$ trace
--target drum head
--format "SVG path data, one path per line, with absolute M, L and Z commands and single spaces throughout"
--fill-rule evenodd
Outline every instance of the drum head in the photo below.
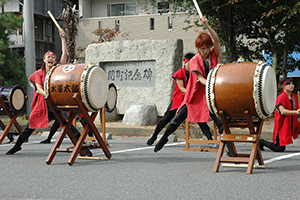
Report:
M 87 70 L 83 83 L 81 83 L 81 89 L 82 99 L 84 104 L 90 112 L 97 111 L 102 107 L 104 106 L 107 100 L 108 92 L 108 80 L 106 75 L 104 71 L 98 66 L 90 66 Z
M 117 103 L 117 91 L 116 86 L 112 83 L 109 84 L 108 95 L 107 102 L 105 103 L 105 107 L 107 111 L 107 112 L 111 113 L 115 108 Z
M 268 66 L 264 63 L 260 64 L 262 65 L 261 69 L 259 72 L 257 80 L 257 89 L 255 90 L 254 91 L 256 102 L 257 111 L 261 118 L 265 118 L 270 116 L 274 110 L 275 109 L 277 92 L 276 80 L 276 76 L 273 68 L 269 66 Z
M 12 92 L 11 96 L 10 97 L 11 104 L 13 108 L 14 109 L 18 111 L 22 109 L 24 107 L 25 101 L 25 95 L 23 89 L 20 87 L 16 87 Z

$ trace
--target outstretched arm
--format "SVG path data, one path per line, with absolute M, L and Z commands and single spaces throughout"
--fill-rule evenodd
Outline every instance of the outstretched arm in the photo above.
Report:
M 211 36 L 213 40 L 213 44 L 215 53 L 217 58 L 217 62 L 220 63 L 221 63 L 221 48 L 219 39 L 216 33 L 210 26 L 207 21 L 207 18 L 205 17 L 201 17 L 203 18 L 200 18 L 201 23 L 205 26 Z
M 65 35 L 66 35 L 64 30 L 62 29 L 59 30 L 59 31 L 61 39 L 62 51 L 61 59 L 60 60 L 60 64 L 66 64 L 67 62 L 67 56 L 68 54 L 67 49 L 67 45 Z
M 278 107 L 278 109 L 279 109 L 281 114 L 284 115 L 299 115 L 300 113 L 300 109 L 296 110 L 290 110 L 286 109 L 283 105 L 280 104 Z

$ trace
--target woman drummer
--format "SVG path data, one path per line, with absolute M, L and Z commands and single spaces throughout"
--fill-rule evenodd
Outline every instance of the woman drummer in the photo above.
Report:
M 219 133 L 223 133 L 223 127 L 220 119 L 215 116 L 214 114 L 210 113 L 206 101 L 205 91 L 206 79 L 208 72 L 213 68 L 219 63 L 221 63 L 221 49 L 219 39 L 217 35 L 213 29 L 209 26 L 205 17 L 200 18 L 201 23 L 205 26 L 209 33 L 203 32 L 196 38 L 195 43 L 195 47 L 197 48 L 198 52 L 189 62 L 190 79 L 187 85 L 186 92 L 182 106 L 178 109 L 177 113 L 174 117 L 170 122 L 164 134 L 160 140 L 156 145 L 154 149 L 154 152 L 160 151 L 168 141 L 168 136 L 173 133 L 186 118 L 190 122 L 196 122 L 200 127 L 202 131 L 210 141 L 212 137 L 209 126 L 205 123 L 210 121 L 210 116 L 215 121 L 219 129 Z
M 47 128 L 49 124 L 49 121 L 55 120 L 55 122 L 51 128 L 50 133 L 51 134 L 55 133 L 59 126 L 59 124 L 54 114 L 51 109 L 47 107 L 47 103 L 45 99 L 44 83 L 46 74 L 51 68 L 55 66 L 56 62 L 56 56 L 53 52 L 49 51 L 45 54 L 43 59 L 44 63 L 42 67 L 31 75 L 28 80 L 30 84 L 34 90 L 34 94 L 33 99 L 31 105 L 31 113 L 29 117 L 29 121 L 27 125 L 24 129 L 20 134 L 17 141 L 13 147 L 13 148 L 8 151 L 5 155 L 11 155 L 22 149 L 21 146 L 30 136 L 35 129 L 40 128 Z M 62 53 L 61 58 L 59 64 L 66 64 L 67 60 L 67 47 L 64 30 L 60 29 L 59 31 L 61 40 L 62 49 Z M 72 124 L 71 130 L 78 139 L 80 135 L 80 133 Z M 87 150 L 86 153 L 89 157 L 93 154 Z
M 264 150 L 263 146 L 265 146 L 272 150 L 276 152 L 284 152 L 286 148 L 286 145 L 294 143 L 293 142 L 292 138 L 297 139 L 300 129 L 300 124 L 297 119 L 297 118 L 300 113 L 298 102 L 298 96 L 292 93 L 294 89 L 294 83 L 292 78 L 288 78 L 283 82 L 282 87 L 283 87 L 282 92 L 276 99 L 276 105 L 274 121 L 273 142 L 269 142 L 260 138 L 259 145 L 261 150 Z

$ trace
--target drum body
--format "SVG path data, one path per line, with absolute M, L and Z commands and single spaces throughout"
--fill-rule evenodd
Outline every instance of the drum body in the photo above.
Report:
M 277 92 L 275 72 L 270 66 L 268 66 L 263 62 L 256 63 L 252 62 L 244 62 L 242 63 L 231 63 L 223 65 L 218 65 L 213 69 L 212 69 L 208 75 L 206 89 L 206 98 L 210 111 L 217 114 L 221 109 L 225 114 L 227 116 L 237 118 L 245 118 L 244 113 L 247 109 L 252 117 L 258 117 L 264 119 L 269 118 L 275 108 Z
M 6 87 L 0 86 L 0 95 L 9 109 L 15 112 L 19 112 L 24 108 L 26 100 L 25 99 L 25 93 L 22 87 L 18 85 L 13 85 L 15 86 Z
M 77 104 L 73 96 L 76 92 L 78 94 L 87 110 L 91 112 L 95 112 L 99 110 L 104 105 L 107 100 L 108 92 L 108 82 L 107 77 L 105 73 L 100 67 L 95 65 L 77 64 L 67 64 L 54 67 L 47 73 L 44 86 L 46 95 L 50 95 L 53 101 L 56 106 L 65 106 L 66 108 L 69 106 L 76 106 Z

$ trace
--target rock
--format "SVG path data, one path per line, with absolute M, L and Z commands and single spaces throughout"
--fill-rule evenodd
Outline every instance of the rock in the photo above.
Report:
M 157 112 L 155 104 L 143 104 L 141 105 L 133 105 L 128 109 L 125 112 L 123 119 L 123 123 L 127 125 L 135 125 L 144 126 L 153 125 L 157 123 Z

